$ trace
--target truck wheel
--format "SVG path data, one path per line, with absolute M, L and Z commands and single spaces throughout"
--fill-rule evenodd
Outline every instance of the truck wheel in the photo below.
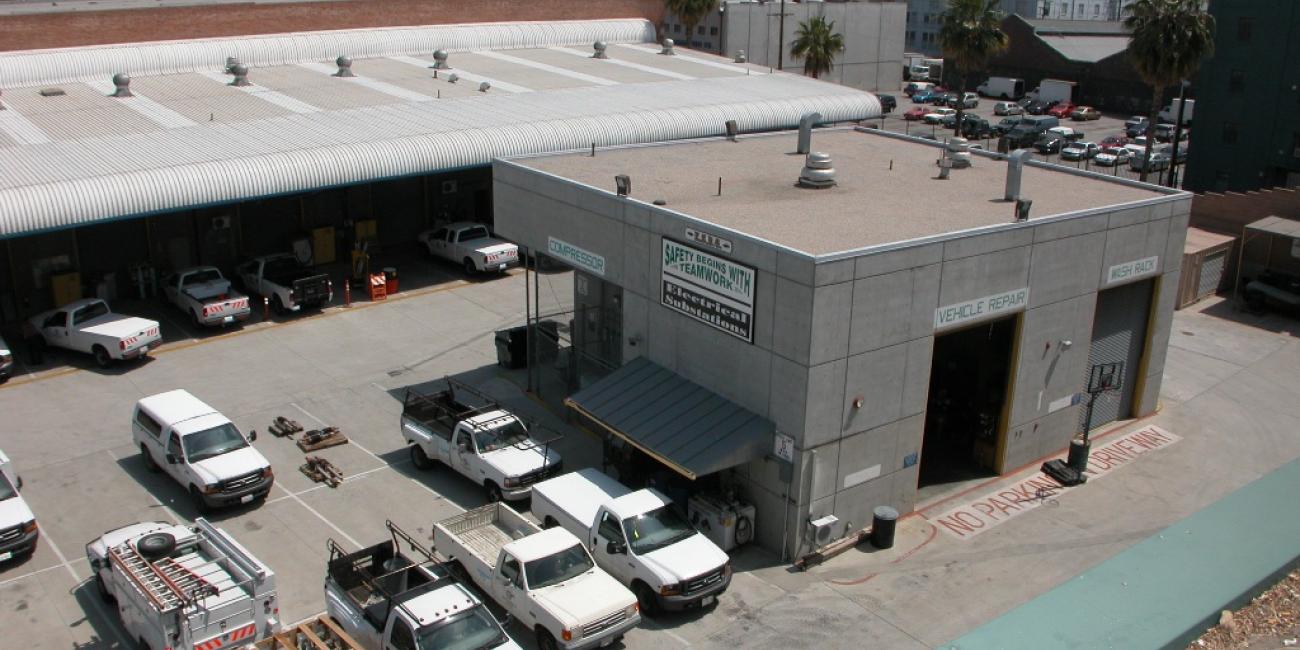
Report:
M 202 329 L 203 325 L 200 319 L 200 317 L 197 311 L 191 311 L 191 324 L 197 329 Z
M 487 499 L 489 503 L 496 503 L 502 501 L 503 495 L 498 485 L 491 481 L 487 481 L 484 486 Z
M 211 509 L 206 502 L 197 487 L 191 485 L 189 491 L 192 504 L 198 513 L 203 514 L 210 513 Z
M 556 641 L 549 631 L 539 625 L 536 629 L 536 639 L 539 650 L 557 650 L 558 648 Z
M 464 270 L 467 275 L 476 275 L 477 269 L 472 259 L 467 257 L 463 261 Z
M 100 345 L 95 345 L 92 349 L 92 354 L 97 365 L 101 368 L 108 368 L 112 363 L 112 358 L 104 347 Z
M 157 473 L 161 470 L 159 466 L 149 453 L 144 445 L 140 444 L 140 452 L 145 466 L 148 471 L 152 473 Z
M 42 365 L 46 346 L 43 336 L 37 335 L 31 337 L 27 341 L 27 345 L 29 358 L 29 362 L 33 365 Z
M 416 444 L 411 447 L 410 455 L 413 465 L 420 470 L 427 470 L 432 468 L 434 463 L 426 454 L 420 445 Z
M 652 591 L 648 585 L 642 582 L 637 582 L 633 584 L 633 591 L 637 599 L 640 610 L 643 614 L 652 615 L 659 613 L 659 603 L 657 599 L 657 595 Z
M 101 574 L 97 572 L 95 577 L 96 589 L 102 601 L 109 604 L 113 603 L 117 600 L 108 590 Z
M 272 300 L 272 309 L 275 314 L 283 316 L 288 311 L 279 295 L 277 293 Z

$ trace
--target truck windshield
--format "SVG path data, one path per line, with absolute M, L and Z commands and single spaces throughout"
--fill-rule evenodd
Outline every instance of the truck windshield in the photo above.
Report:
M 488 430 L 479 430 L 474 433 L 476 445 L 480 453 L 484 453 L 525 442 L 528 440 L 528 432 L 519 421 L 515 420 L 496 428 Z
M 197 462 L 248 446 L 247 442 L 232 423 L 226 423 L 215 427 L 187 435 L 183 437 L 183 444 L 186 456 L 191 463 Z
M 624 530 L 632 550 L 637 555 L 645 554 L 672 545 L 698 533 L 674 511 L 666 505 L 646 513 L 625 519 L 623 523 Z
M 525 563 L 525 570 L 527 582 L 529 589 L 539 589 L 561 583 L 583 574 L 593 568 L 593 563 L 581 545 L 575 545 L 549 556 Z
M 420 650 L 477 650 L 496 647 L 506 642 L 504 633 L 481 604 L 471 609 L 452 617 L 438 624 L 424 628 L 419 633 L 418 646 Z
M 222 277 L 219 271 L 215 269 L 207 269 L 191 273 L 185 276 L 182 281 L 183 286 L 187 286 L 206 283 L 221 280 Z
M 16 496 L 17 492 L 7 477 L 2 473 L 0 473 L 0 501 L 7 500 Z

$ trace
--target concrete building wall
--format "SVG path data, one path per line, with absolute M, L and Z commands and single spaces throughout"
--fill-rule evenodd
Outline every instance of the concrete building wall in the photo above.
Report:
M 709 231 L 709 226 L 663 209 L 612 197 L 612 176 L 608 194 L 500 161 L 493 166 L 497 231 L 523 245 L 544 250 L 550 236 L 606 257 L 606 279 L 625 288 L 624 336 L 644 343 L 624 347 L 624 362 L 641 354 L 773 421 L 779 431 L 796 438 L 794 468 L 786 482 L 779 461 L 765 457 L 735 470 L 741 493 L 757 506 L 757 540 L 766 547 L 802 552 L 803 521 L 830 513 L 841 521 L 837 535 L 869 525 L 873 507 L 887 504 L 909 513 L 914 507 L 938 308 L 1025 287 L 1030 291 L 1017 342 L 1005 437 L 996 465 L 1005 472 L 1066 447 L 1080 425 L 1077 407 L 1053 407 L 1084 387 L 1095 302 L 1110 266 L 1153 256 L 1159 257 L 1157 301 L 1148 357 L 1135 401 L 1139 415 L 1155 410 L 1191 197 L 1173 197 L 1154 204 L 1045 223 L 1010 226 L 1004 230 L 829 261 L 722 232 L 735 246 L 728 258 L 757 268 L 753 345 L 659 305 L 660 241 L 665 236 L 681 240 L 686 226 Z

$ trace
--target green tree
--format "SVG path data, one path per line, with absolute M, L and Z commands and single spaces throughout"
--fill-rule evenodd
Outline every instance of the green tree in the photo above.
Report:
M 803 58 L 804 74 L 817 78 L 832 69 L 834 56 L 845 49 L 842 34 L 834 33 L 834 21 L 826 21 L 824 17 L 814 17 L 807 21 L 802 21 L 797 28 L 794 40 L 791 45 L 791 54 Z
M 1000 29 L 1002 14 L 995 9 L 999 0 L 949 0 L 948 9 L 940 15 L 941 24 L 938 37 L 945 63 L 957 71 L 958 79 L 957 93 L 963 97 L 968 87 L 968 78 L 971 73 L 983 69 L 993 55 L 1007 48 L 1009 41 L 1007 34 Z M 954 130 L 960 134 L 964 116 L 964 102 L 958 101 Z
M 685 27 L 686 37 L 684 45 L 688 45 L 697 24 L 711 12 L 715 9 L 718 0 L 665 0 L 665 6 L 667 10 L 679 18 Z
M 1126 8 L 1124 24 L 1131 32 L 1127 53 L 1137 72 L 1152 88 L 1153 93 L 1146 135 L 1145 161 L 1151 160 L 1155 127 L 1165 88 L 1180 83 L 1194 74 L 1203 59 L 1213 55 L 1215 19 L 1202 10 L 1200 0 L 1138 0 Z M 1140 180 L 1145 182 L 1148 176 L 1147 165 L 1141 173 Z

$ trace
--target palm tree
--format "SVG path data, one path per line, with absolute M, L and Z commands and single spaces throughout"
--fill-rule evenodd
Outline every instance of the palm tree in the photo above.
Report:
M 1151 160 L 1157 116 L 1162 103 L 1165 88 L 1177 84 L 1193 75 L 1203 59 L 1213 54 L 1215 19 L 1201 10 L 1201 0 L 1138 0 L 1126 8 L 1124 24 L 1132 34 L 1127 50 L 1130 59 L 1138 73 L 1153 89 L 1146 135 L 1147 140 L 1144 161 Z M 1146 182 L 1148 176 L 1149 161 L 1141 171 L 1140 181 Z
M 686 41 L 683 45 L 689 45 L 690 39 L 697 24 L 715 8 L 718 0 L 665 0 L 665 8 L 681 20 L 686 29 Z
M 791 55 L 803 58 L 804 74 L 817 78 L 832 69 L 834 56 L 845 49 L 843 35 L 834 32 L 834 21 L 826 21 L 824 17 L 814 17 L 807 21 L 801 22 L 796 32 L 795 38 L 791 45 Z
M 945 62 L 951 61 L 958 74 L 958 95 L 963 98 L 967 88 L 969 74 L 984 67 L 991 56 L 1007 48 L 1009 40 L 1007 35 L 1000 28 L 1002 13 L 996 10 L 999 0 L 949 0 L 948 9 L 941 16 L 941 25 L 938 37 Z M 964 116 L 964 103 L 959 98 L 954 129 L 960 135 Z

